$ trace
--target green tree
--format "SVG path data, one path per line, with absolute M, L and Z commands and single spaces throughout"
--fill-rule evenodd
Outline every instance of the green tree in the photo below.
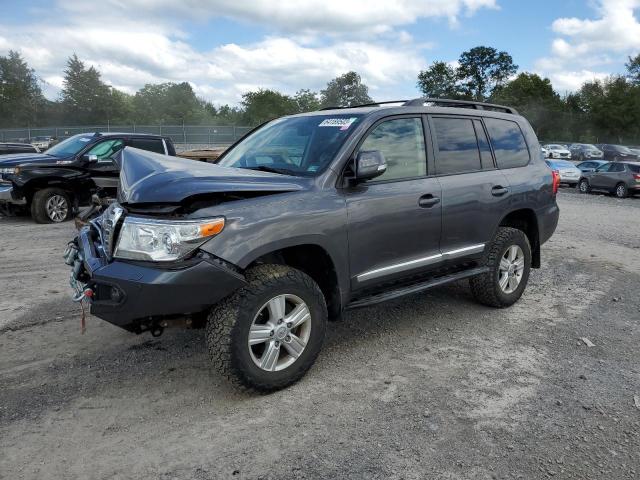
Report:
M 328 82 L 327 86 L 320 94 L 321 98 L 320 102 L 323 107 L 344 107 L 357 105 L 361 104 L 372 103 L 373 101 L 368 93 L 368 87 L 362 83 L 360 75 L 353 71 L 351 71 Z
M 244 118 L 248 125 L 257 125 L 277 117 L 298 112 L 298 107 L 296 101 L 291 97 L 269 89 L 260 89 L 260 90 L 246 93 L 242 95 L 242 104 L 244 108 Z
M 0 125 L 7 127 L 27 126 L 36 124 L 48 105 L 42 94 L 37 77 L 34 72 L 16 51 L 9 51 L 8 56 L 0 56 Z
M 489 97 L 495 88 L 501 86 L 512 76 L 517 72 L 518 66 L 514 64 L 511 55 L 503 51 L 500 52 L 491 47 L 479 46 L 462 53 L 459 59 L 459 65 L 457 69 L 457 75 L 460 82 L 463 93 L 473 99 L 482 101 Z
M 186 82 L 178 83 L 167 82 L 160 84 L 147 84 L 134 95 L 133 102 L 134 115 L 137 123 L 200 123 L 207 115 L 206 103 L 197 97 L 190 84 Z
M 428 69 L 419 72 L 417 86 L 424 96 L 432 98 L 460 98 L 462 95 L 458 86 L 458 78 L 456 69 L 447 63 L 440 61 L 435 61 Z
M 110 98 L 109 88 L 101 81 L 100 74 L 93 66 L 86 68 L 84 63 L 74 53 L 68 60 L 61 95 L 64 113 L 70 124 L 88 125 L 106 122 Z
M 640 86 L 640 53 L 634 57 L 629 57 L 628 62 L 625 66 L 626 66 L 629 80 L 636 86 Z
M 297 105 L 297 111 L 301 113 L 306 112 L 318 110 L 320 107 L 320 102 L 316 93 L 311 91 L 307 89 L 298 90 L 293 98 Z
M 522 73 L 513 80 L 495 88 L 490 99 L 491 102 L 512 106 L 519 110 L 521 114 L 527 118 L 540 138 L 551 138 L 560 125 L 558 119 L 563 107 L 561 98 L 554 90 L 550 80 L 531 73 Z
M 640 137 L 640 88 L 634 85 L 622 76 L 613 76 L 603 80 L 597 80 L 585 83 L 580 90 L 579 94 L 581 107 L 588 115 L 600 141 L 618 143 L 635 143 Z

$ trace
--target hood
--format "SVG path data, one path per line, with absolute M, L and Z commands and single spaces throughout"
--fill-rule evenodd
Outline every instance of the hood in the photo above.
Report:
M 63 161 L 63 159 L 44 154 L 30 153 L 21 153 L 19 154 L 9 154 L 0 156 L 0 167 L 12 167 L 20 165 L 37 164 L 35 165 L 50 164 L 54 165 L 58 162 Z
M 307 178 L 243 169 L 223 167 L 214 164 L 158 154 L 130 147 L 126 147 L 120 154 L 119 162 L 121 166 L 119 199 L 121 203 L 133 204 L 140 203 L 179 203 L 186 198 L 198 195 L 217 193 L 263 192 L 268 193 L 298 191 L 308 188 L 312 180 Z

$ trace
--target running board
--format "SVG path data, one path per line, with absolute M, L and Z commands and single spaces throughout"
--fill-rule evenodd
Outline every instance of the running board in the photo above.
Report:
M 408 295 L 421 292 L 429 289 L 453 282 L 485 273 L 490 271 L 489 267 L 479 267 L 443 276 L 416 284 L 411 285 L 363 298 L 349 303 L 346 308 L 348 310 L 366 307 L 374 305 Z

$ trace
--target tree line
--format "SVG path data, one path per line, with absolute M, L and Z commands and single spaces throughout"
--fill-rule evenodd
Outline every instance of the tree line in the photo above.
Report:
M 118 124 L 181 124 L 256 125 L 275 117 L 333 106 L 348 106 L 372 102 L 368 89 L 356 72 L 349 72 L 332 80 L 319 93 L 305 88 L 290 96 L 267 88 L 244 93 L 239 106 L 218 105 L 197 96 L 188 82 L 148 84 L 132 95 L 106 84 L 97 69 L 87 65 L 74 54 L 67 60 L 62 91 L 58 99 L 53 101 L 44 98 L 39 77 L 18 52 L 11 51 L 5 56 L 0 56 L 0 127 L 7 128 L 28 126 Z M 510 54 L 491 47 L 479 46 L 462 53 L 455 65 L 437 60 L 418 74 L 417 87 L 422 95 L 433 98 L 466 99 L 504 104 L 514 107 L 530 121 L 539 137 L 543 140 L 640 144 L 640 54 L 628 61 L 625 73 L 587 82 L 577 92 L 561 95 L 555 91 L 550 80 L 533 73 L 519 72 Z

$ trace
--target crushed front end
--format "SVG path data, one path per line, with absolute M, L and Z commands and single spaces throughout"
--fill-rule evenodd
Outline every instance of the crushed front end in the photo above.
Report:
M 245 278 L 236 268 L 217 258 L 200 250 L 197 242 L 191 242 L 192 250 L 174 260 L 168 255 L 161 256 L 160 262 L 139 253 L 139 258 L 120 258 L 116 252 L 126 221 L 128 229 L 135 228 L 144 230 L 145 225 L 159 225 L 167 231 L 166 225 L 178 225 L 182 228 L 180 221 L 169 222 L 165 220 L 127 216 L 127 210 L 116 203 L 112 203 L 102 215 L 81 228 L 76 238 L 69 244 L 65 254 L 65 261 L 72 269 L 70 281 L 76 302 L 87 298 L 91 304 L 91 314 L 132 332 L 158 331 L 159 326 L 171 320 L 196 316 L 205 312 L 213 305 L 247 283 Z M 184 220 L 183 223 L 193 230 L 195 224 L 199 225 L 199 231 L 208 226 L 203 222 Z M 169 244 L 166 249 L 174 248 Z

